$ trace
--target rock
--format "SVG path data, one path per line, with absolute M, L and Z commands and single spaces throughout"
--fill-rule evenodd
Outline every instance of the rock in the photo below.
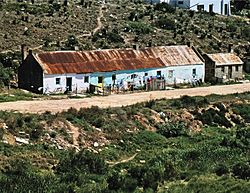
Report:
M 96 142 L 94 142 L 93 146 L 96 147 L 98 147 L 100 145 Z
M 21 137 L 15 137 L 16 142 L 20 144 L 29 144 L 29 139 L 19 138 Z
M 99 128 L 96 128 L 94 129 L 100 132 L 103 131 Z

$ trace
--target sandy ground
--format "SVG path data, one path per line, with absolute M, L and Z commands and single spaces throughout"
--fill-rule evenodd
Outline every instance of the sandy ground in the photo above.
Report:
M 158 91 L 146 92 L 127 94 L 115 94 L 107 96 L 97 96 L 89 98 L 75 99 L 48 100 L 24 101 L 8 102 L 0 103 L 0 110 L 5 110 L 10 111 L 12 110 L 21 112 L 40 113 L 47 111 L 50 111 L 54 113 L 69 109 L 71 107 L 78 109 L 84 107 L 98 106 L 102 108 L 109 107 L 118 107 L 130 105 L 140 102 L 147 101 L 153 99 L 160 99 L 165 98 L 169 99 L 174 98 L 178 98 L 183 95 L 196 96 L 204 96 L 212 94 L 218 94 L 223 95 L 235 93 L 240 93 L 250 91 L 250 83 L 242 83 L 244 84 L 226 85 L 218 86 L 202 87 L 183 89 L 170 90 Z

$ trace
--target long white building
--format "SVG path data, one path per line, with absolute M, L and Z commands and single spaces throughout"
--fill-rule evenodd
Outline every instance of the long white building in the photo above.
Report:
M 212 12 L 223 15 L 228 15 L 228 17 L 231 13 L 230 6 L 230 0 L 145 0 L 146 2 L 151 3 L 164 3 L 162 2 L 168 3 L 173 6 L 196 11 L 203 11 Z

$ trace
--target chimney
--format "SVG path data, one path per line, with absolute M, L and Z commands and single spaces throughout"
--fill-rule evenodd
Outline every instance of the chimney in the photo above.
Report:
M 148 47 L 152 47 L 152 41 L 151 41 L 148 43 Z
M 27 46 L 24 44 L 22 44 L 21 47 L 21 51 L 22 63 L 24 61 L 27 56 Z
M 33 52 L 32 49 L 29 49 L 28 52 L 29 55 L 32 55 Z
M 188 47 L 192 47 L 193 45 L 191 41 L 188 41 L 187 44 Z
M 138 44 L 134 44 L 133 47 L 134 50 L 139 50 L 139 45 Z
M 228 46 L 228 53 L 230 53 L 234 52 L 233 48 L 233 44 L 231 43 L 229 43 Z

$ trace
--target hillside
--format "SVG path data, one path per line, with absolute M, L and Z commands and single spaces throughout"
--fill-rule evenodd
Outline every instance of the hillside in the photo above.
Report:
M 184 96 L 179 99 L 150 101 L 125 107 L 101 109 L 97 107 L 85 108 L 78 110 L 72 108 L 61 113 L 52 114 L 48 112 L 41 114 L 25 114 L 9 112 L 0 112 L 1 125 L 0 134 L 1 139 L 0 146 L 0 180 L 1 192 L 136 192 L 210 192 L 248 192 L 250 187 L 249 179 L 250 175 L 250 126 L 250 93 L 223 96 L 213 95 L 206 97 L 192 97 Z M 23 145 L 17 145 L 15 141 L 17 141 Z
M 129 0 L 119 1 L 115 0 L 97 1 L 86 0 L 82 1 L 71 0 L 65 1 L 34 1 L 33 5 L 30 1 L 24 2 L 17 2 L 13 0 L 6 3 L 1 3 L 0 30 L 0 51 L 16 50 L 20 50 L 20 45 L 25 44 L 35 50 L 45 50 L 78 49 L 82 50 L 124 47 L 130 47 L 137 43 L 140 47 L 162 45 L 185 44 L 190 42 L 205 52 L 212 52 L 227 51 L 229 43 L 235 47 L 235 51 L 244 55 L 248 47 L 243 46 L 249 44 L 250 36 L 249 19 L 238 17 L 227 17 L 205 13 L 195 13 L 191 11 L 176 9 L 172 8 L 164 4 L 153 5 L 145 4 L 140 0 Z

